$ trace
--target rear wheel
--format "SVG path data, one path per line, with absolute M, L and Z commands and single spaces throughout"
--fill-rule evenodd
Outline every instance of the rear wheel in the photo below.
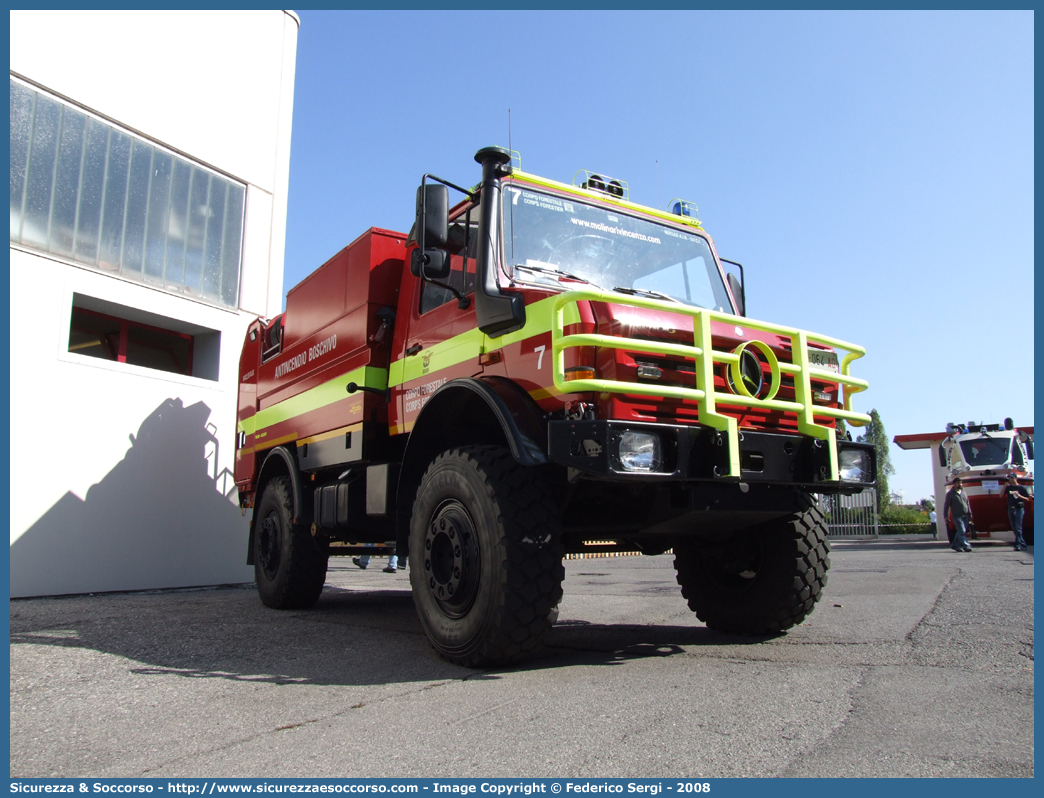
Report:
M 433 647 L 447 660 L 471 667 L 501 665 L 515 661 L 536 649 L 553 622 L 552 614 L 562 595 L 563 555 L 552 498 L 538 470 L 521 467 L 506 449 L 488 446 L 474 446 L 446 451 L 433 461 L 421 481 L 414 507 L 410 530 L 411 586 L 420 621 Z
M 736 532 L 723 541 L 712 543 L 695 540 L 682 541 L 675 546 L 677 578 L 689 606 L 708 627 L 727 633 L 757 635 L 781 632 L 802 622 L 820 598 L 827 579 L 829 548 L 825 518 L 811 497 L 803 496 L 804 509 L 791 516 L 750 529 Z
M 318 599 L 323 587 L 327 569 L 328 557 L 319 551 L 306 524 L 293 524 L 293 509 L 290 480 L 286 477 L 277 477 L 270 480 L 264 489 L 255 520 L 254 547 L 255 579 L 260 598 L 265 605 L 277 609 L 299 609 L 311 607 Z

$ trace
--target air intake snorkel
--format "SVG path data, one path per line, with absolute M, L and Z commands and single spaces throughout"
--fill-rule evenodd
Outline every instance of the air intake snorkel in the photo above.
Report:
M 480 187 L 481 204 L 479 223 L 479 242 L 476 259 L 477 285 L 475 296 L 475 306 L 478 328 L 489 337 L 496 337 L 523 328 L 526 320 L 524 297 L 520 294 L 506 294 L 501 291 L 498 276 L 498 263 L 502 249 L 496 215 L 500 205 L 501 187 L 499 178 L 510 173 L 510 153 L 501 147 L 486 147 L 476 153 L 475 160 L 482 165 L 482 179 Z

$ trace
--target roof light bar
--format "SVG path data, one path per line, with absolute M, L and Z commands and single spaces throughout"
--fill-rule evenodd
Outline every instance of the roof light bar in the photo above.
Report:
M 579 170 L 574 177 L 573 185 L 585 189 L 595 191 L 621 199 L 629 200 L 629 188 L 627 182 L 622 180 L 584 170 Z

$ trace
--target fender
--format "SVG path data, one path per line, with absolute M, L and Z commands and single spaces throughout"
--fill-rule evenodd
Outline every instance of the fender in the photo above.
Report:
M 302 481 L 296 458 L 282 446 L 278 446 L 270 451 L 261 467 L 257 481 L 257 498 L 255 502 L 249 530 L 247 565 L 254 565 L 253 555 L 256 517 L 260 497 L 271 477 L 284 474 L 288 476 L 291 482 L 294 516 L 292 520 L 295 524 L 301 514 L 303 506 Z
M 450 380 L 439 388 L 423 408 L 412 431 L 404 458 L 409 459 L 412 449 L 419 449 L 418 432 L 421 441 L 428 437 L 431 424 L 441 428 L 460 423 L 470 427 L 479 423 L 479 419 L 469 418 L 466 414 L 468 408 L 477 406 L 476 400 L 481 400 L 496 421 L 514 458 L 523 466 L 547 464 L 547 426 L 542 412 L 533 400 L 512 380 L 501 377 L 481 377 Z M 475 442 L 496 442 L 493 440 L 476 440 Z
M 453 379 L 435 391 L 420 413 L 412 430 L 405 451 L 396 495 L 397 517 L 397 540 L 401 550 L 407 549 L 408 529 L 415 492 L 428 465 L 438 454 L 455 445 L 485 444 L 506 445 L 517 462 L 524 466 L 539 466 L 550 462 L 547 456 L 547 425 L 543 414 L 532 398 L 511 380 L 499 377 Z

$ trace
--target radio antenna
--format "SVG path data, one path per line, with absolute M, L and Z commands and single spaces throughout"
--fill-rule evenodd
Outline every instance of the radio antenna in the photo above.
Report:
M 513 227 L 513 203 L 509 208 L 509 213 L 512 233 L 511 234 L 511 240 L 510 244 L 511 248 L 511 252 L 510 257 L 514 263 L 514 257 L 513 244 L 514 240 Z M 509 158 L 513 158 L 511 134 L 511 108 L 508 109 L 509 135 Z M 512 162 L 513 161 L 509 160 L 509 167 Z

